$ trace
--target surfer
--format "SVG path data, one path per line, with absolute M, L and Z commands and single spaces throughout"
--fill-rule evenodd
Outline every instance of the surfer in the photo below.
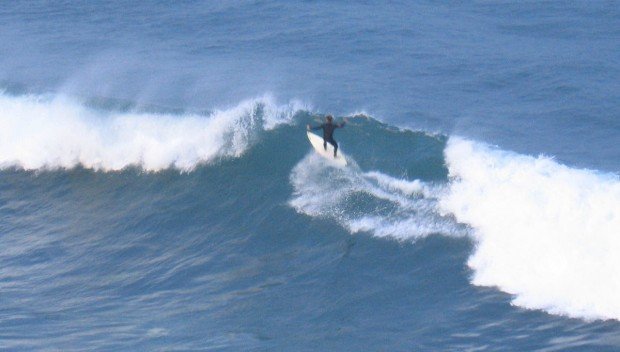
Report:
M 334 157 L 338 156 L 337 155 L 338 146 L 337 142 L 333 138 L 333 133 L 336 128 L 342 128 L 346 123 L 346 119 L 343 123 L 337 124 L 333 123 L 333 115 L 326 115 L 326 122 L 318 126 L 313 127 L 308 124 L 307 127 L 308 130 L 316 130 L 323 129 L 323 145 L 326 150 L 327 148 L 327 143 L 330 143 L 334 148 Z

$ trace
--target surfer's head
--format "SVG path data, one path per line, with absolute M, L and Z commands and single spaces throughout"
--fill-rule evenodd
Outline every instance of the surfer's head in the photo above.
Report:
M 333 118 L 333 117 L 332 115 L 328 115 L 327 114 L 326 119 L 328 122 L 332 122 Z

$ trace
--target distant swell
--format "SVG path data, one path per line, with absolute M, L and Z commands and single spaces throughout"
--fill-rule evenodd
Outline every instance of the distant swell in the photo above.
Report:
M 302 105 L 296 102 L 279 106 L 268 96 L 244 101 L 230 109 L 215 111 L 208 115 L 189 114 L 179 115 L 160 113 L 103 111 L 88 107 L 70 98 L 59 96 L 11 96 L 0 93 L 0 168 L 16 167 L 29 170 L 39 169 L 71 168 L 78 165 L 97 170 L 118 170 L 131 166 L 138 166 L 150 172 L 172 167 L 182 170 L 191 170 L 199 164 L 221 157 L 237 157 L 244 153 L 255 141 L 259 132 L 289 121 L 293 115 Z
M 617 176 L 569 168 L 544 157 L 537 158 L 510 153 L 458 138 L 450 138 L 445 154 L 452 179 L 448 192 L 440 203 L 444 211 L 454 214 L 458 220 L 473 227 L 477 246 L 468 263 L 474 271 L 473 283 L 477 285 L 495 286 L 515 296 L 514 304 L 528 308 L 542 309 L 551 313 L 589 319 L 620 319 L 620 207 L 620 182 Z

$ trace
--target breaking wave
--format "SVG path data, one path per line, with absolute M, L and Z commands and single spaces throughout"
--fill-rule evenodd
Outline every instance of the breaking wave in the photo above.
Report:
M 494 286 L 514 295 L 513 303 L 521 307 L 544 310 L 551 313 L 588 319 L 620 319 L 620 276 L 618 272 L 620 264 L 620 182 L 617 176 L 588 170 L 572 169 L 544 156 L 532 157 L 495 149 L 480 143 L 451 137 L 445 152 L 451 178 L 448 191 L 439 203 L 443 211 L 453 214 L 458 220 L 471 226 L 477 245 L 467 264 L 474 270 L 473 283 L 477 285 Z
M 14 96 L 0 94 L 0 168 L 16 167 L 28 170 L 41 169 L 71 168 L 79 165 L 86 168 L 105 171 L 119 170 L 131 166 L 137 166 L 151 172 L 173 167 L 182 170 L 191 170 L 201 163 L 205 163 L 221 157 L 238 157 L 256 142 L 261 131 L 272 129 L 280 124 L 289 122 L 296 111 L 303 109 L 303 104 L 296 102 L 278 106 L 270 96 L 247 100 L 230 109 L 214 111 L 208 114 L 180 114 L 127 111 L 118 112 L 95 109 L 68 97 L 36 95 Z

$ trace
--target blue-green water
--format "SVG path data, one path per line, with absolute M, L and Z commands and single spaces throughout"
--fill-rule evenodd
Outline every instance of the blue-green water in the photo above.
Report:
M 616 2 L 420 2 L 368 3 L 240 1 L 221 4 L 197 2 L 169 3 L 7 2 L 0 10 L 0 168 L 0 350 L 42 350 L 419 351 L 614 351 L 620 349 L 619 267 L 620 191 L 618 141 L 620 5 Z M 335 135 L 351 166 L 339 169 L 313 153 L 305 135 L 305 125 L 318 123 L 327 112 L 350 122 Z

